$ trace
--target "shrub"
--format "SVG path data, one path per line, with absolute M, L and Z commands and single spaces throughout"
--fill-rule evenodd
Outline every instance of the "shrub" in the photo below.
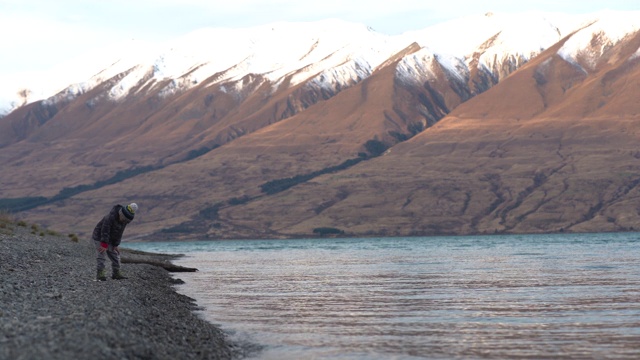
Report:
M 357 158 L 349 159 L 336 166 L 332 166 L 306 174 L 302 174 L 291 177 L 272 180 L 265 183 L 260 186 L 262 192 L 271 195 L 284 191 L 294 186 L 308 181 L 318 176 L 325 174 L 333 173 L 344 170 L 357 164 L 363 160 L 364 160 L 363 156 Z
M 408 129 L 409 131 L 412 135 L 413 136 L 423 131 L 425 128 L 424 124 L 420 122 L 417 122 L 409 124 Z
M 208 147 L 204 146 L 198 149 L 190 150 L 186 156 L 185 161 L 191 160 L 201 156 L 219 147 L 217 144 L 212 147 Z
M 118 171 L 115 175 L 107 179 L 98 181 L 92 184 L 80 185 L 68 188 L 64 188 L 56 195 L 46 201 L 51 202 L 66 199 L 83 192 L 97 189 L 123 181 L 141 174 L 147 173 L 159 169 L 153 165 L 136 168 Z
M 5 211 L 16 212 L 28 210 L 47 203 L 48 199 L 44 197 L 25 197 L 23 198 L 4 198 L 0 199 L 0 209 L 5 209 Z
M 50 229 L 46 230 L 46 232 L 48 235 L 55 236 L 60 236 L 60 233 L 57 232 L 53 230 L 48 230 Z
M 397 142 L 403 142 L 409 139 L 409 136 L 405 134 L 398 132 L 394 131 L 390 131 L 389 134 L 395 138 Z
M 12 233 L 13 229 L 13 227 L 9 224 L 4 222 L 0 222 L 0 229 L 2 230 L 6 230 L 5 233 Z
M 215 204 L 199 211 L 199 216 L 206 219 L 216 219 L 218 216 L 218 212 L 221 207 L 222 207 L 223 203 L 217 203 Z
M 388 146 L 384 143 L 378 140 L 368 140 L 365 144 L 364 146 L 367 151 L 372 157 L 376 157 L 382 155 L 388 148 Z
M 172 234 L 179 233 L 188 233 L 192 232 L 192 230 L 189 226 L 181 224 L 168 228 L 164 228 L 159 231 L 162 233 Z
M 228 200 L 227 203 L 230 205 L 239 205 L 244 204 L 250 201 L 251 199 L 249 196 L 245 195 L 241 197 L 235 197 Z
M 313 231 L 314 234 L 325 235 L 331 235 L 344 234 L 344 231 L 336 228 L 328 227 L 321 227 L 317 228 L 314 228 Z
M 9 212 L 5 210 L 0 210 L 0 223 L 12 223 L 13 221 L 13 220 Z
M 67 236 L 69 237 L 71 241 L 76 242 L 76 243 L 79 242 L 78 236 L 76 234 L 72 233 Z

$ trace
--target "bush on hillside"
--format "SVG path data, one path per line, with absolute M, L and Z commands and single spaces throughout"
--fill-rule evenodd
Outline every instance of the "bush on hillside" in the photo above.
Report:
M 321 227 L 317 228 L 314 228 L 313 231 L 314 234 L 323 235 L 337 235 L 344 234 L 344 231 L 336 228 L 328 227 Z
M 365 148 L 370 155 L 372 157 L 376 157 L 381 155 L 389 148 L 386 144 L 381 141 L 373 139 L 374 140 L 369 140 L 364 144 Z

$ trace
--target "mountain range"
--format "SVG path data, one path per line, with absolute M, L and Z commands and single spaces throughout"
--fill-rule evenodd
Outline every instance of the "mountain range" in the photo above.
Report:
M 133 240 L 248 238 L 281 238 L 319 236 L 390 236 L 613 231 L 630 231 L 640 228 L 640 155 L 638 128 L 640 117 L 640 12 L 605 12 L 583 15 L 537 13 L 515 14 L 486 14 L 463 18 L 396 36 L 382 35 L 364 25 L 335 20 L 304 23 L 276 23 L 247 29 L 204 29 L 156 47 L 132 45 L 94 60 L 103 65 L 91 78 L 39 99 L 28 98 L 34 91 L 23 88 L 0 120 L 1 207 L 56 230 L 88 236 L 95 224 L 114 203 L 137 202 L 141 208 L 127 234 Z

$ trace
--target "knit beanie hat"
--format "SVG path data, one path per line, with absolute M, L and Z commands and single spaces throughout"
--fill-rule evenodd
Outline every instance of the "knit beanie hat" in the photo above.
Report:
M 134 219 L 135 213 L 138 209 L 138 205 L 136 203 L 132 203 L 128 205 L 123 207 L 122 210 L 123 215 L 127 218 L 127 219 L 132 220 Z

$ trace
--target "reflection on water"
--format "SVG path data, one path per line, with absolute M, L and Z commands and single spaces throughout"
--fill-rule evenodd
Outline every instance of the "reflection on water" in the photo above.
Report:
M 188 254 L 177 264 L 199 268 L 199 273 L 177 275 L 187 283 L 178 287 L 179 291 L 198 300 L 205 318 L 238 336 L 267 346 L 257 357 L 261 359 L 325 358 L 329 359 L 492 358 L 640 358 L 640 234 L 591 234 L 586 235 L 458 237 L 325 240 L 234 241 L 161 244 L 147 244 L 145 250 Z

